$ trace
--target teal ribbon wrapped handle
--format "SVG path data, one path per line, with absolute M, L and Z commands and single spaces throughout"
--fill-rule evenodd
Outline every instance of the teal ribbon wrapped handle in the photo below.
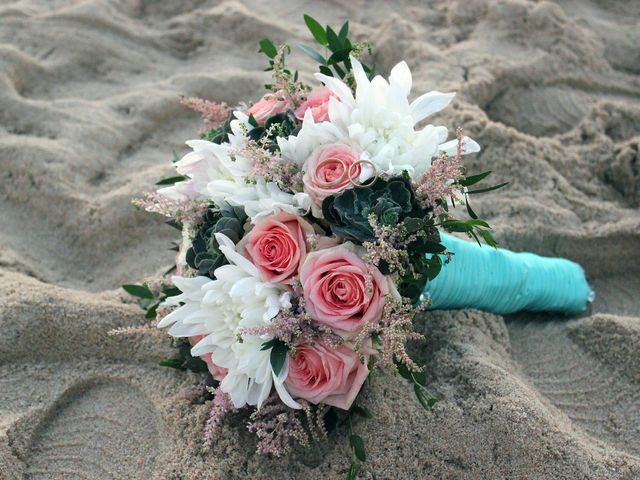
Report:
M 516 253 L 505 249 L 483 246 L 442 233 L 441 242 L 449 251 L 454 253 L 450 262 L 444 265 L 438 276 L 425 287 L 422 300 L 430 296 L 431 302 L 430 309 L 453 309 L 472 308 L 499 314 L 506 314 L 521 311 L 545 311 L 572 314 L 584 312 L 589 304 L 594 298 L 594 293 L 587 282 L 583 268 L 575 262 L 560 258 L 548 258 L 529 253 Z

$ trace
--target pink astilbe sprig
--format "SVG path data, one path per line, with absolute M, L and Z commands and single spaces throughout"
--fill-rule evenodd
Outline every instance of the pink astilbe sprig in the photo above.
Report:
M 412 360 L 406 351 L 406 343 L 411 340 L 420 340 L 425 337 L 421 334 L 413 331 L 413 322 L 416 314 L 421 311 L 423 307 L 414 307 L 408 298 L 397 299 L 390 296 L 387 296 L 381 320 L 376 324 L 365 324 L 362 330 L 355 340 L 357 350 L 371 337 L 375 338 L 377 345 L 375 345 L 378 351 L 377 364 L 381 366 L 391 366 L 396 361 L 405 365 L 409 371 L 422 371 L 420 367 Z
M 143 198 L 134 199 L 132 203 L 135 207 L 152 213 L 157 213 L 170 218 L 183 222 L 188 222 L 194 224 L 199 223 L 202 219 L 208 207 L 207 201 L 187 200 L 174 200 L 167 197 L 156 192 L 150 192 Z
M 267 148 L 267 143 L 274 134 L 279 125 L 275 124 L 270 126 L 260 141 L 248 140 L 242 149 L 234 150 L 230 154 L 241 156 L 250 160 L 252 165 L 251 172 L 245 178 L 248 183 L 255 183 L 257 178 L 262 178 L 266 181 L 275 183 L 281 190 L 294 193 L 302 191 L 303 187 L 302 177 L 303 173 L 297 164 L 283 159 L 279 151 L 272 151 Z
M 273 59 L 273 72 L 274 84 L 270 86 L 270 90 L 286 97 L 294 107 L 298 106 L 305 98 L 307 93 L 311 88 L 303 83 L 296 80 L 295 76 L 285 66 L 285 55 L 290 52 L 290 47 L 285 44 L 278 46 L 277 52 Z
M 462 187 L 457 183 L 463 176 L 461 160 L 464 146 L 464 140 L 462 131 L 459 127 L 456 131 L 457 141 L 457 151 L 455 157 L 449 157 L 443 151 L 437 159 L 433 161 L 430 167 L 414 185 L 416 195 L 423 207 L 429 207 L 434 209 L 438 213 L 443 213 L 442 208 L 438 203 L 439 200 L 454 197 L 457 191 L 460 191 Z
M 210 408 L 203 432 L 203 450 L 208 451 L 214 443 L 220 432 L 223 421 L 228 414 L 236 410 L 228 394 L 217 388 L 207 387 L 212 395 L 213 393 L 213 399 L 210 404 Z
M 368 218 L 370 224 L 374 232 L 375 240 L 372 242 L 363 242 L 363 247 L 367 250 L 363 259 L 369 264 L 373 266 L 379 267 L 381 262 L 386 262 L 390 271 L 395 272 L 402 276 L 406 273 L 406 266 L 409 260 L 407 246 L 412 242 L 416 240 L 416 235 L 407 235 L 406 229 L 403 224 L 391 226 L 380 225 L 376 216 L 373 212 Z
M 227 119 L 229 115 L 230 109 L 224 102 L 220 103 L 196 97 L 181 97 L 180 102 L 182 105 L 195 111 L 201 113 L 204 124 L 202 131 L 206 132 L 219 125 Z
M 292 303 L 294 304 L 290 308 L 281 310 L 272 320 L 270 324 L 246 328 L 241 328 L 241 335 L 272 336 L 277 338 L 286 344 L 289 348 L 291 354 L 295 356 L 295 350 L 296 346 L 304 343 L 313 344 L 317 339 L 321 339 L 325 343 L 335 349 L 336 347 L 343 343 L 343 339 L 337 335 L 328 327 L 321 325 L 314 321 L 306 311 L 304 297 L 299 295 Z
M 324 408 L 315 407 L 303 400 L 297 400 L 304 407 L 300 410 L 295 410 L 285 406 L 277 396 L 271 396 L 260 409 L 253 412 L 247 425 L 249 431 L 255 433 L 259 440 L 256 451 L 261 454 L 269 454 L 279 458 L 286 455 L 296 443 L 307 448 L 312 442 L 326 438 L 327 434 L 324 424 Z

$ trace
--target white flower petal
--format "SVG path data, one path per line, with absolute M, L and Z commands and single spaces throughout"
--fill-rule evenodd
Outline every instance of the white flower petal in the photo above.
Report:
M 389 79 L 391 84 L 397 84 L 406 98 L 409 94 L 412 86 L 412 76 L 406 61 L 402 61 L 394 66 L 391 71 Z
M 450 141 L 443 143 L 438 146 L 438 150 L 434 156 L 442 152 L 449 156 L 455 156 L 457 153 L 458 144 L 458 140 L 455 139 Z M 467 154 L 479 152 L 481 148 L 479 144 L 469 137 L 463 136 L 463 145 L 462 154 Z
M 351 107 L 355 106 L 355 101 L 352 93 L 350 88 L 346 84 L 340 80 L 334 77 L 330 77 L 321 73 L 317 73 L 313 75 L 335 94 L 342 102 Z
M 444 93 L 433 91 L 422 95 L 412 102 L 410 106 L 410 112 L 415 122 L 419 122 L 428 116 L 445 108 L 452 100 L 456 93 Z
M 277 392 L 281 400 L 289 407 L 295 409 L 301 409 L 302 405 L 295 401 L 285 387 L 284 382 L 288 376 L 289 366 L 289 358 L 287 357 L 284 365 L 278 376 L 275 375 L 275 372 L 271 371 L 273 378 L 273 382 Z

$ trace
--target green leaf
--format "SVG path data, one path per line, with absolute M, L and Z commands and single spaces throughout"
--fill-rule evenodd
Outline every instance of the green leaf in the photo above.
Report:
M 398 362 L 396 362 L 396 366 L 398 371 L 401 376 L 401 377 L 406 378 L 405 379 L 413 382 L 413 378 L 410 371 L 408 369 L 405 364 Z
M 353 452 L 357 459 L 363 462 L 366 461 L 366 454 L 363 440 L 360 436 L 356 434 L 352 434 L 349 438 L 350 438 L 350 442 Z
M 272 367 L 273 373 L 277 376 L 279 375 L 283 367 L 287 357 L 288 353 L 288 349 L 286 345 L 281 340 L 276 340 L 271 350 L 270 358 L 270 362 Z
M 299 44 L 298 47 L 301 51 L 319 63 L 323 65 L 326 63 L 326 59 L 318 52 L 310 47 L 307 46 L 303 44 Z
M 261 351 L 265 351 L 270 349 L 273 348 L 273 347 L 277 341 L 276 337 L 272 339 L 263 343 L 261 349 Z
M 414 384 L 414 391 L 418 400 L 425 409 L 429 409 L 439 400 L 432 394 L 423 386 L 418 384 Z
M 165 297 L 168 297 L 180 295 L 182 291 L 176 287 L 167 286 L 162 289 L 162 293 L 163 293 Z
M 335 52 L 331 55 L 327 61 L 328 64 L 333 64 L 341 62 L 344 62 L 349 59 L 349 54 L 351 50 L 349 49 L 342 49 L 340 50 Z
M 429 281 L 435 279 L 440 272 L 442 267 L 442 260 L 438 255 L 434 255 L 431 259 L 427 261 L 428 268 L 426 274 Z
M 336 64 L 333 64 L 333 67 L 336 72 L 340 78 L 344 78 L 346 74 L 346 72 Z
M 157 182 L 156 185 L 172 185 L 176 183 L 182 181 L 187 180 L 190 178 L 185 176 L 180 175 L 178 176 L 168 177 Z
M 492 247 L 497 247 L 498 245 L 497 241 L 494 239 L 490 231 L 486 230 L 481 230 L 481 232 L 480 232 L 484 239 L 487 244 Z
M 469 233 L 475 240 L 480 247 L 482 247 L 482 245 L 475 231 L 471 230 Z
M 144 299 L 154 299 L 154 295 L 146 285 L 125 284 L 121 286 L 125 291 L 131 295 Z
M 162 366 L 176 369 L 181 370 L 185 370 L 187 369 L 183 366 L 183 362 L 181 359 L 177 358 L 168 358 L 170 359 L 165 359 L 160 361 L 159 364 Z
M 274 44 L 272 40 L 266 38 L 259 41 L 260 50 L 259 48 L 258 52 L 265 53 L 266 56 L 272 59 L 277 55 L 277 49 Z
M 352 460 L 352 461 L 349 468 L 346 479 L 349 480 L 357 480 L 357 478 L 360 468 L 360 466 L 356 461 Z
M 478 219 L 478 217 L 471 207 L 469 202 L 467 197 L 465 200 L 465 202 L 466 208 L 469 215 L 472 219 Z
M 321 26 L 319 22 L 312 17 L 305 14 L 304 16 L 304 20 L 308 28 L 317 42 L 325 47 L 327 44 L 327 35 L 325 29 Z
M 171 219 L 165 222 L 165 223 L 173 228 L 178 229 L 176 230 L 182 231 L 183 227 L 182 223 L 179 221 L 175 219 Z
M 332 77 L 334 76 L 332 71 L 326 66 L 321 64 L 319 68 L 320 72 L 328 76 Z
M 469 194 L 473 194 L 484 193 L 499 189 L 509 184 L 509 182 L 505 182 L 491 187 L 480 189 L 467 191 L 466 193 Z
M 349 30 L 349 23 L 347 20 L 342 26 L 339 32 L 338 36 L 341 42 L 344 43 L 344 42 L 347 38 L 347 37 Z
M 475 175 L 467 177 L 458 181 L 459 184 L 463 186 L 470 186 L 475 184 L 479 182 L 488 176 L 492 173 L 491 171 L 487 171 L 480 174 Z
M 446 249 L 446 247 L 440 243 L 430 240 L 422 240 L 423 249 L 424 253 L 428 253 L 435 254 L 443 253 Z
M 157 316 L 157 309 L 160 304 L 160 302 L 158 302 L 148 308 L 146 314 L 145 313 L 145 318 L 150 319 L 155 319 Z
M 477 219 L 468 220 L 464 223 L 466 223 L 473 226 L 474 227 L 479 227 L 490 228 L 489 224 L 485 221 L 481 219 L 475 218 Z
M 327 27 L 326 34 L 327 39 L 329 48 L 332 52 L 337 52 L 343 49 L 342 41 L 340 41 L 339 37 L 331 27 Z
M 259 125 L 253 114 L 250 114 L 248 119 L 248 123 L 255 128 L 257 128 Z
M 372 418 L 373 416 L 368 408 L 364 406 L 358 405 L 353 405 L 351 409 L 352 412 L 357 414 L 365 418 Z

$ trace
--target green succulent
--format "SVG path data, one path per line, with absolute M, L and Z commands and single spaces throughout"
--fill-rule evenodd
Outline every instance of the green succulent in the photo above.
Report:
M 322 209 L 325 219 L 329 222 L 334 233 L 354 242 L 361 244 L 366 241 L 374 241 L 375 237 L 373 229 L 369 222 L 369 216 L 374 213 L 379 224 L 390 226 L 397 225 L 413 213 L 419 218 L 425 216 L 417 211 L 419 210 L 410 182 L 402 177 L 397 177 L 387 180 L 378 179 L 371 187 L 348 189 L 338 196 L 327 197 L 323 202 Z
M 431 210 L 420 206 L 416 199 L 414 191 L 409 179 L 399 176 L 387 180 L 379 179 L 370 187 L 349 189 L 338 196 L 325 199 L 322 206 L 324 218 L 329 222 L 332 232 L 356 243 L 372 242 L 376 240 L 374 230 L 369 221 L 370 214 L 374 214 L 379 225 L 402 228 L 406 238 L 413 237 L 413 240 L 404 246 L 407 253 L 406 266 L 408 272 L 399 279 L 399 290 L 402 296 L 409 298 L 416 302 L 427 281 L 435 277 L 440 269 L 440 257 L 432 254 L 442 253 L 446 248 L 440 244 L 440 239 Z M 392 273 L 389 265 L 383 259 L 378 266 L 383 274 Z
M 262 126 L 258 126 L 256 122 L 253 129 L 248 134 L 249 138 L 257 142 L 263 141 L 267 149 L 272 152 L 278 150 L 277 137 L 287 137 L 298 133 L 300 126 L 292 111 L 286 111 L 269 117 Z
M 186 252 L 186 262 L 190 267 L 198 271 L 198 275 L 203 275 L 213 279 L 215 269 L 227 263 L 226 257 L 220 252 L 219 245 L 215 237 L 215 233 L 222 233 L 235 243 L 239 242 L 244 233 L 244 225 L 247 217 L 242 208 L 232 208 L 220 209 L 212 206 L 206 212 L 203 223 L 196 234 L 191 247 Z

